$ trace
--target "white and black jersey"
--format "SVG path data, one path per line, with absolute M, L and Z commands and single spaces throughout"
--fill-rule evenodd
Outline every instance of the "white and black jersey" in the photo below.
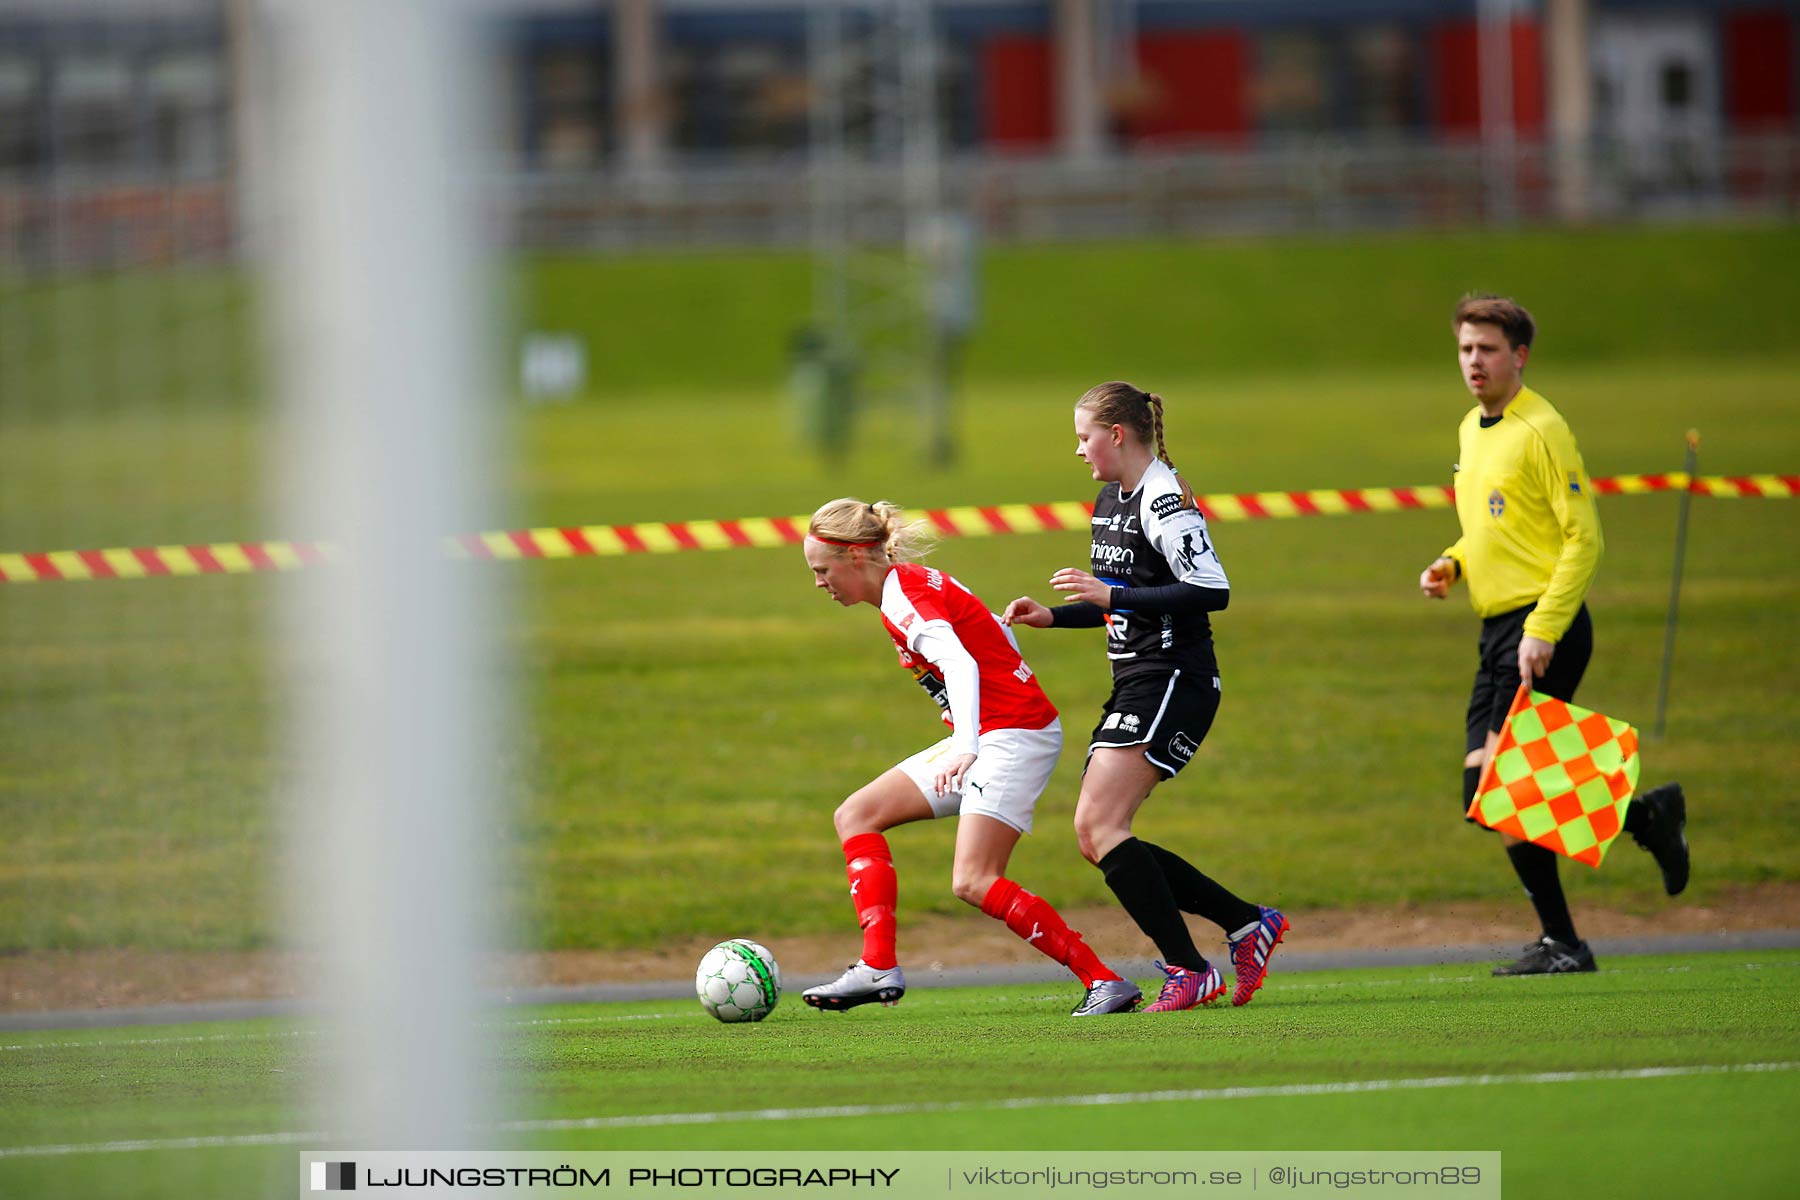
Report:
M 1122 494 L 1119 483 L 1108 484 L 1097 497 L 1092 521 L 1091 573 L 1114 588 L 1156 588 L 1182 584 L 1224 592 L 1230 587 L 1200 511 L 1182 506 L 1182 487 L 1170 466 L 1154 459 L 1132 494 Z M 1138 612 L 1126 604 L 1105 613 L 1109 653 L 1115 681 L 1149 670 L 1181 669 L 1206 678 L 1218 674 L 1207 611 Z

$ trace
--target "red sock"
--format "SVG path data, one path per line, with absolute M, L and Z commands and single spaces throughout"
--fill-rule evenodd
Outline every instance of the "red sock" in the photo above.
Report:
M 1001 878 L 990 888 L 981 906 L 985 914 L 1004 921 L 1013 932 L 1053 960 L 1069 968 L 1086 987 L 1095 982 L 1119 979 L 1086 944 L 1079 933 L 1071 929 L 1048 902 L 1009 880 Z
M 854 835 L 843 843 L 852 900 L 865 937 L 862 962 L 877 969 L 888 969 L 896 966 L 896 931 L 897 879 L 888 843 L 879 832 Z

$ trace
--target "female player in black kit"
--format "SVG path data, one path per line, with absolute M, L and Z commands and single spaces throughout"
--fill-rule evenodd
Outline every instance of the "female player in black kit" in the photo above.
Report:
M 1235 971 L 1232 1004 L 1245 1005 L 1264 981 L 1270 956 L 1290 926 L 1279 910 L 1245 902 L 1172 851 L 1133 837 L 1130 823 L 1156 784 L 1181 772 L 1202 743 L 1217 713 L 1221 686 L 1207 614 L 1227 607 L 1230 588 L 1192 493 L 1175 472 L 1164 448 L 1161 398 L 1119 381 L 1091 388 L 1075 406 L 1076 452 L 1103 484 L 1092 518 L 1092 573 L 1069 567 L 1055 572 L 1050 583 L 1074 601 L 1052 609 L 1026 596 L 1009 603 L 1002 621 L 1036 627 L 1089 628 L 1104 624 L 1115 686 L 1092 736 L 1075 818 L 1079 849 L 1103 874 L 1119 901 L 1162 954 L 1165 979 L 1160 996 L 1145 1012 L 1176 1011 L 1211 1003 L 1225 993 L 1222 975 L 1198 951 L 1181 913 L 1186 911 L 1211 919 L 1226 932 Z

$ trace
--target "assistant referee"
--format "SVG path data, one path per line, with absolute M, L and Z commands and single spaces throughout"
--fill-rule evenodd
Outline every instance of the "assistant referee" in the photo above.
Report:
M 1584 600 L 1603 553 L 1603 536 L 1592 488 L 1574 437 L 1560 412 L 1522 380 L 1536 330 L 1531 314 L 1509 298 L 1472 294 L 1459 301 L 1453 320 L 1463 381 L 1477 402 L 1460 424 L 1454 495 L 1462 536 L 1420 574 L 1423 595 L 1442 600 L 1456 581 L 1467 582 L 1472 605 L 1482 620 L 1478 665 L 1467 710 L 1462 811 L 1467 811 L 1520 681 L 1560 700 L 1571 701 L 1592 654 L 1594 629 Z M 1517 961 L 1495 968 L 1496 976 L 1595 971 L 1594 953 L 1576 932 L 1560 882 L 1555 852 L 1504 834 L 1508 857 L 1539 918 L 1542 932 Z M 1672 782 L 1644 793 L 1628 805 L 1623 827 L 1658 863 L 1668 895 L 1684 889 L 1689 872 L 1684 793 Z

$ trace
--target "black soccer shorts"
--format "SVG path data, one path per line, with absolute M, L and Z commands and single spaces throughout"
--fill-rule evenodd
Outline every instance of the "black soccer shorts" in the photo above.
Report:
M 1166 671 L 1148 672 L 1118 681 L 1091 736 L 1088 759 L 1097 748 L 1142 746 L 1147 760 L 1167 779 L 1179 773 L 1194 756 L 1213 724 L 1221 699 L 1221 681 L 1216 674 L 1201 674 L 1172 668 Z
M 1519 686 L 1518 650 L 1526 619 L 1536 606 L 1530 605 L 1483 620 L 1479 645 L 1480 661 L 1474 678 L 1466 719 L 1465 753 L 1483 748 L 1488 733 L 1500 731 Z M 1534 690 L 1565 701 L 1572 700 L 1594 650 L 1591 618 L 1584 603 L 1555 649 L 1548 671 L 1533 683 Z

